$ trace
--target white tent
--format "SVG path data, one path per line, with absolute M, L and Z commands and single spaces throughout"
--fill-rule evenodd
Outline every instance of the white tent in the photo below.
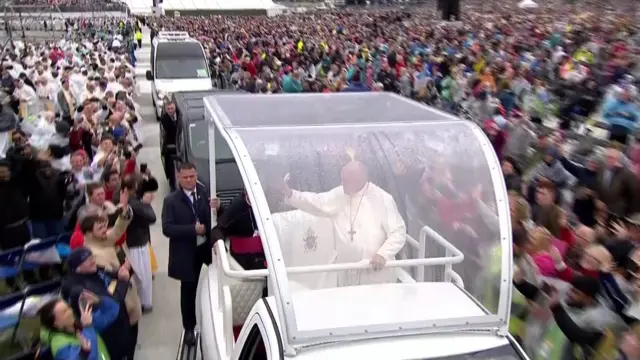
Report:
M 137 15 L 150 15 L 152 12 L 153 0 L 122 0 L 129 8 L 131 13 Z
M 519 8 L 524 9 L 531 9 L 538 8 L 539 6 L 537 3 L 532 0 L 522 0 L 518 5 Z
M 164 0 L 162 6 L 165 11 L 196 11 L 200 10 L 205 11 L 222 11 L 245 10 L 265 10 L 268 14 L 279 13 L 288 8 L 276 4 L 271 0 Z

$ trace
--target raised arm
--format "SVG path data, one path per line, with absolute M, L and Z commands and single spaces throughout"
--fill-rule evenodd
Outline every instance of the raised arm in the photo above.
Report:
M 285 197 L 285 202 L 291 206 L 313 215 L 323 217 L 332 217 L 337 213 L 344 204 L 341 200 L 343 196 L 342 187 L 337 187 L 329 191 L 322 193 L 302 192 L 294 190 L 291 190 L 290 196 Z
M 131 221 L 132 217 L 132 212 L 128 205 L 124 205 L 126 206 L 121 213 L 117 218 L 114 226 L 107 231 L 107 242 L 111 243 L 111 244 L 115 245 L 125 232 L 126 232 L 127 228 Z

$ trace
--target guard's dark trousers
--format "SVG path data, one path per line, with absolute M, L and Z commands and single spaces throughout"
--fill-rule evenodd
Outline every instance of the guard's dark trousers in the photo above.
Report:
M 196 251 L 196 260 L 193 265 L 195 268 L 196 277 L 194 281 L 180 281 L 180 302 L 183 328 L 187 331 L 194 331 L 196 324 L 196 295 L 200 271 L 203 264 L 205 264 L 203 253 L 211 252 L 211 248 L 207 244 L 198 247 Z

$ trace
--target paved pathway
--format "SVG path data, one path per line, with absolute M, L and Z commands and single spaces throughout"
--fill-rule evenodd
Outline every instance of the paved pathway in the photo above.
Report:
M 167 274 L 168 254 L 168 239 L 162 234 L 160 218 L 163 198 L 168 192 L 168 185 L 164 177 L 159 148 L 159 126 L 155 118 L 151 97 L 151 83 L 145 79 L 145 72 L 150 69 L 150 39 L 148 30 L 145 30 L 142 49 L 136 51 L 138 62 L 136 68 L 136 76 L 140 91 L 140 95 L 136 101 L 140 106 L 141 115 L 143 119 L 142 126 L 143 142 L 144 146 L 140 152 L 139 157 L 139 163 L 146 162 L 152 173 L 157 177 L 160 187 L 153 204 L 157 217 L 157 222 L 151 229 L 152 244 L 157 256 L 159 268 L 154 281 L 153 297 L 154 311 L 150 314 L 143 317 L 140 324 L 139 349 L 135 360 L 156 360 L 175 359 L 182 326 L 179 307 L 179 283 L 169 278 Z

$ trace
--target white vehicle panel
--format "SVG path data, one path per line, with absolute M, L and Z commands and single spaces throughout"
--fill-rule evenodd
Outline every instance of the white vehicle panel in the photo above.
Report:
M 350 342 L 316 347 L 306 351 L 302 351 L 294 358 L 302 360 L 324 360 L 328 359 L 339 360 L 366 359 L 371 360 L 418 360 L 440 358 L 477 352 L 510 344 L 507 338 L 489 334 L 457 333 L 437 334 L 410 336 L 376 339 Z
M 193 91 L 204 91 L 213 89 L 211 79 L 207 78 L 201 79 L 168 79 L 162 80 L 158 79 L 154 80 L 154 84 L 157 92 L 169 93 L 170 92 Z
M 382 284 L 320 289 L 321 290 L 295 292 L 292 296 L 299 330 L 304 331 L 316 331 L 322 329 L 363 327 L 399 323 L 408 323 L 419 320 L 439 320 L 482 316 L 486 315 L 473 300 L 453 283 L 415 283 L 413 284 Z

